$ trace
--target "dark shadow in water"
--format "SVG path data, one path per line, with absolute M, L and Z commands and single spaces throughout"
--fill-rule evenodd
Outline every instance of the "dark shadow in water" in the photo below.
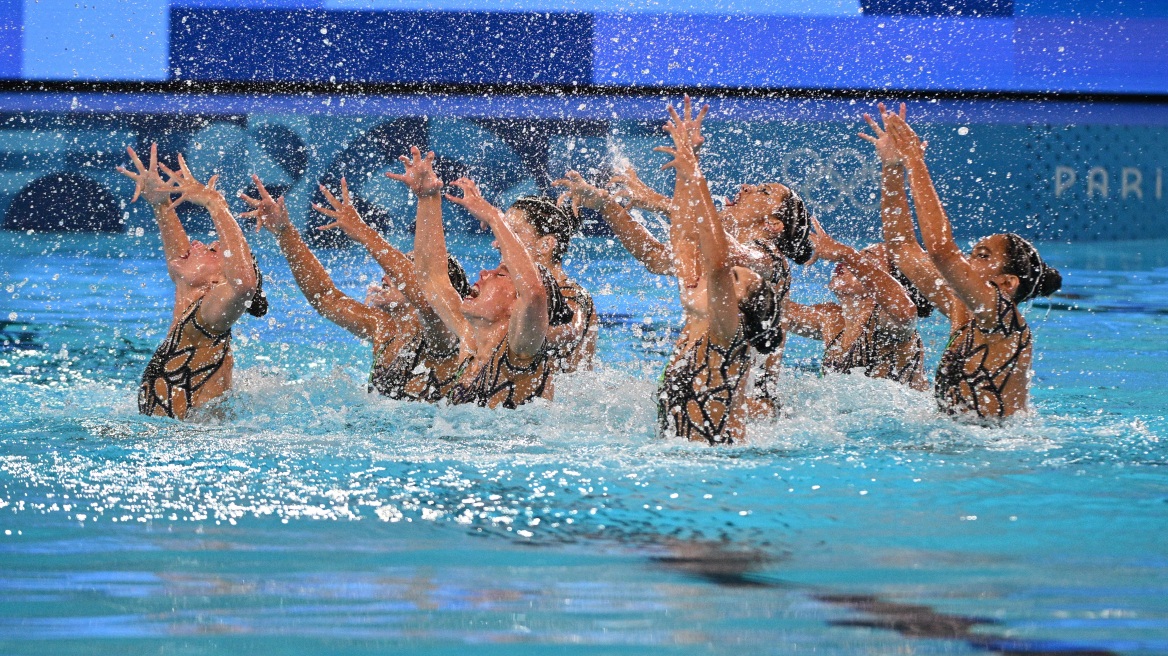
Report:
M 893 631 L 906 638 L 951 640 L 963 642 L 976 649 L 1009 656 L 1117 656 L 1115 652 L 1053 640 L 1016 639 L 985 632 L 972 633 L 973 627 L 1000 624 L 996 620 L 942 613 L 924 605 L 899 603 L 871 595 L 846 594 L 809 589 L 810 596 L 817 601 L 861 613 L 859 617 L 828 621 L 831 626 L 868 628 Z M 788 589 L 804 587 L 758 576 L 758 570 L 777 559 L 762 551 L 740 548 L 720 543 L 678 542 L 667 545 L 669 554 L 649 558 L 655 564 L 721 586 L 733 588 L 781 588 Z

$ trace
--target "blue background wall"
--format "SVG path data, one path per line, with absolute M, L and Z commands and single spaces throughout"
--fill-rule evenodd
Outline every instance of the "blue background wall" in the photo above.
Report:
M 662 143 L 663 98 L 618 99 L 586 96 L 273 96 L 42 93 L 0 95 L 0 215 L 7 213 L 12 199 L 35 180 L 63 172 L 81 174 L 97 182 L 118 200 L 128 200 L 133 186 L 113 169 L 126 162 L 125 145 L 143 150 L 158 140 L 164 153 L 184 152 L 198 175 L 220 174 L 226 191 L 247 190 L 252 171 L 280 188 L 302 226 L 317 220 L 308 203 L 319 200 L 318 183 L 333 185 L 346 174 L 361 200 L 363 215 L 398 235 L 410 231 L 413 211 L 401 186 L 382 177 L 411 143 L 438 151 L 440 173 L 447 181 L 465 173 L 480 180 L 496 203 L 505 205 L 520 194 L 547 191 L 549 182 L 571 166 L 598 180 L 608 175 L 615 161 L 627 159 L 654 185 L 667 190 L 672 180 L 657 170 L 664 157 L 650 149 Z M 910 118 L 928 140 L 932 170 L 960 235 L 969 237 L 1008 228 L 1041 239 L 1076 240 L 1168 237 L 1168 107 L 1160 105 L 1015 101 L 910 102 Z M 850 100 L 778 101 L 714 98 L 705 161 L 718 194 L 732 194 L 739 183 L 780 180 L 798 187 L 828 228 L 861 242 L 877 237 L 877 165 L 870 146 L 854 135 L 863 127 L 860 114 L 874 109 Z M 150 214 L 139 205 L 118 209 L 127 229 L 153 229 Z M 462 228 L 475 229 L 463 216 Z
M 811 88 L 1168 93 L 1168 2 L 1079 0 L 756 0 L 667 3 L 672 13 L 660 13 L 661 3 L 638 0 L 473 0 L 468 2 L 361 0 L 87 0 L 0 0 L 0 78 L 33 80 L 160 81 L 173 80 L 423 82 L 462 83 Z

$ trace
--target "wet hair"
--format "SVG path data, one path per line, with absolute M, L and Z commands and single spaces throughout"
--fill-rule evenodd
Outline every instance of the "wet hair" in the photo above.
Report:
M 782 308 L 773 286 L 763 281 L 754 292 L 739 301 L 738 307 L 741 314 L 744 334 L 748 342 L 760 353 L 768 354 L 773 352 L 783 344 L 783 333 L 781 323 L 781 314 Z
M 258 266 L 258 262 L 253 253 L 252 259 L 257 281 L 256 289 L 251 299 L 245 302 L 246 312 L 251 315 L 258 318 L 263 316 L 267 313 L 269 306 L 268 300 L 262 286 L 263 282 L 262 274 Z
M 471 294 L 471 284 L 465 270 L 453 255 L 448 255 L 448 276 L 452 286 L 460 298 L 465 298 Z
M 572 236 L 580 229 L 580 219 L 576 217 L 547 197 L 537 196 L 523 196 L 514 202 L 511 207 L 520 209 L 524 212 L 526 219 L 539 237 L 551 235 L 556 239 L 556 247 L 552 254 L 553 260 L 559 262 L 567 252 Z
M 1029 241 L 1014 233 L 1004 233 L 1007 243 L 1005 263 L 1001 271 L 1005 274 L 1016 276 L 1020 281 L 1013 300 L 1018 304 L 1040 296 L 1047 297 L 1058 291 L 1062 283 L 1061 274 L 1056 268 L 1048 266 L 1042 259 L 1037 250 Z
M 536 264 L 547 299 L 549 326 L 554 327 L 569 323 L 574 317 L 574 311 L 561 292 L 559 285 L 552 274 L 544 266 Z
M 809 213 L 803 200 L 793 189 L 789 189 L 789 193 L 774 213 L 770 215 L 770 219 L 782 221 L 784 227 L 782 234 L 773 239 L 779 251 L 796 263 L 802 265 L 811 259 L 814 249 L 810 238 L 811 222 Z
M 888 264 L 890 275 L 904 288 L 913 304 L 916 308 L 916 313 L 919 318 L 925 318 L 930 316 L 934 309 L 933 305 L 919 288 L 911 282 L 905 274 L 892 262 L 890 257 Z

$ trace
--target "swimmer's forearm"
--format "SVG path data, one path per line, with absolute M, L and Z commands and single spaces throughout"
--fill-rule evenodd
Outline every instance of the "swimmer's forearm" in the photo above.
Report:
M 165 257 L 168 261 L 183 257 L 190 251 L 190 240 L 171 202 L 168 199 L 158 204 L 151 204 L 159 230 Z
M 312 252 L 297 229 L 293 225 L 289 225 L 278 234 L 277 241 L 279 247 L 288 262 L 295 281 L 304 296 L 318 312 L 325 314 L 321 306 L 322 299 L 339 292 L 327 271 Z
M 618 203 L 610 200 L 604 204 L 601 214 L 625 248 L 652 273 L 659 275 L 673 275 L 672 257 L 667 247 L 653 236 L 647 228 L 636 221 L 626 209 Z
M 250 249 L 242 230 L 233 216 L 225 200 L 220 197 L 208 205 L 208 210 L 224 249 L 223 256 L 225 276 L 228 284 L 237 294 L 249 296 L 254 293 L 258 284 L 255 267 Z
M 915 320 L 916 309 L 904 288 L 888 273 L 872 261 L 871 257 L 845 245 L 841 245 L 845 251 L 841 261 L 855 273 L 862 284 L 871 291 L 878 305 L 901 324 L 908 324 Z

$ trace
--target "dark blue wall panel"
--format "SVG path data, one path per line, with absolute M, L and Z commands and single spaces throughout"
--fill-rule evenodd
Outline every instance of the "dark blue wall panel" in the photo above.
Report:
M 862 12 L 867 15 L 953 16 L 962 17 L 1010 17 L 1014 15 L 1014 0 L 861 0 Z
M 310 81 L 586 84 L 592 79 L 593 18 L 583 13 L 505 13 L 322 11 L 318 10 L 232 10 L 201 8 L 172 8 L 170 70 L 175 79 L 264 81 Z

